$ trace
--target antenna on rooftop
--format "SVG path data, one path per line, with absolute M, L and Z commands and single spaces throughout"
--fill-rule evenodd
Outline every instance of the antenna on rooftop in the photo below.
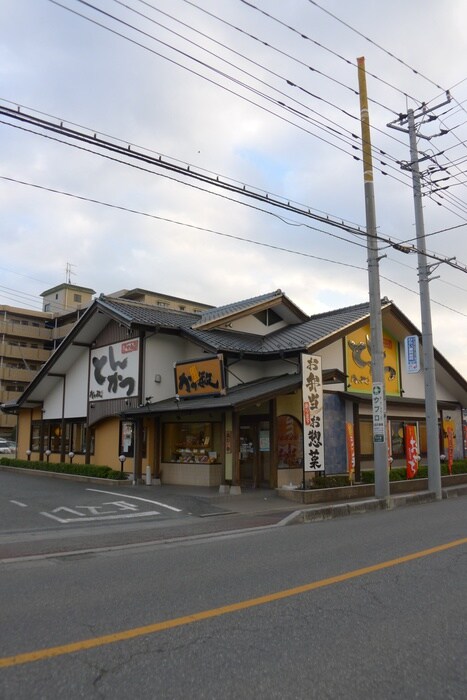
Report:
M 66 264 L 66 282 L 67 284 L 71 284 L 71 275 L 75 275 L 76 273 L 73 272 L 71 268 L 76 266 L 68 262 Z

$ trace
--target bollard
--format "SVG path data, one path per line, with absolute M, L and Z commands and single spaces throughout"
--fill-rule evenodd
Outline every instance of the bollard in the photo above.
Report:
M 146 466 L 146 482 L 145 480 L 146 485 L 151 485 L 151 480 L 152 482 L 151 475 L 151 468 L 148 464 L 148 466 Z

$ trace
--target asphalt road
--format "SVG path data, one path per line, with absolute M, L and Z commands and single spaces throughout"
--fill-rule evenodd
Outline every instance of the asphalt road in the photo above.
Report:
M 280 528 L 269 528 L 90 553 L 11 561 L 1 564 L 0 695 L 4 700 L 76 698 L 213 698 L 333 698 L 464 699 L 466 686 L 467 500 L 461 498 L 387 511 L 376 511 L 346 518 Z M 96 505 L 91 501 L 77 505 Z
M 239 501 L 234 497 L 224 499 L 206 495 L 203 490 L 197 495 L 189 490 L 165 487 L 157 488 L 142 486 L 120 486 L 116 483 L 95 484 L 0 470 L 0 561 L 12 557 L 21 557 L 164 540 L 229 530 L 271 525 L 277 523 L 297 507 L 272 493 L 267 493 L 268 504 L 259 501 L 248 508 L 238 509 Z

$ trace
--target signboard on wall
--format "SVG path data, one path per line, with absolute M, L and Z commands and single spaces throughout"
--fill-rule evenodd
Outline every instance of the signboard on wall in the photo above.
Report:
M 302 354 L 302 386 L 303 408 L 304 471 L 324 471 L 324 452 L 323 397 L 322 380 L 321 357 Z
M 89 401 L 94 401 L 133 397 L 138 395 L 139 344 L 139 339 L 131 339 L 92 350 L 91 355 L 89 391 Z
M 175 379 L 175 391 L 178 396 L 182 398 L 192 398 L 209 395 L 218 395 L 225 394 L 225 383 L 223 357 L 222 355 L 217 355 L 213 357 L 197 359 L 181 362 L 174 363 Z
M 405 354 L 406 368 L 408 373 L 418 373 L 421 368 L 420 359 L 419 342 L 419 338 L 415 335 L 407 336 L 404 341 L 405 350 Z
M 345 337 L 345 352 L 347 383 L 347 389 L 349 391 L 372 394 L 371 353 L 370 326 L 367 324 Z M 383 331 L 384 369 L 385 391 L 387 395 L 400 395 L 399 345 L 397 341 L 385 331 Z

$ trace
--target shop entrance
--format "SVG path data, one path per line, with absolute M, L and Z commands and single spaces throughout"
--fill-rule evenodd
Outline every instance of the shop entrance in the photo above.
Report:
M 271 488 L 270 430 L 270 424 L 269 419 L 259 416 L 241 416 L 239 428 L 240 468 L 240 481 L 243 486 L 253 488 Z

